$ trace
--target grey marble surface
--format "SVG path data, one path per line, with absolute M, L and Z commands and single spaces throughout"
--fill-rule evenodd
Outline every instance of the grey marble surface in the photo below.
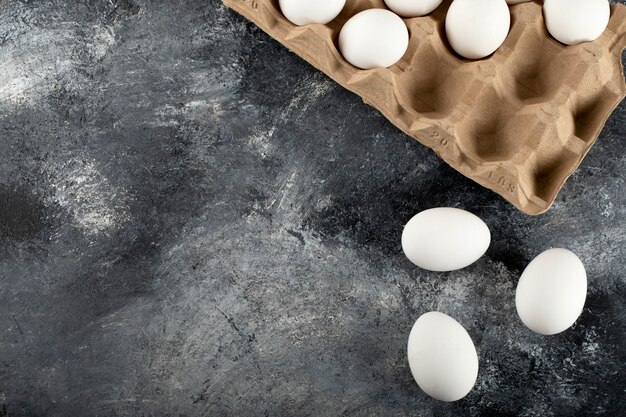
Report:
M 626 405 L 626 173 L 626 106 L 622 103 L 609 120 L 596 146 L 562 191 L 552 211 L 531 218 L 446 166 L 434 153 L 397 130 L 385 118 L 216 1 L 159 1 L 137 0 L 61 2 L 0 0 L 0 416 L 550 416 L 623 415 Z M 480 371 L 476 387 L 464 400 L 449 404 L 431 400 L 415 384 L 408 369 L 405 346 L 413 321 L 429 310 L 446 311 L 466 327 L 479 351 Z M 568 248 L 579 254 L 589 273 L 588 302 L 574 328 L 552 338 L 535 335 L 524 327 L 514 311 L 514 289 L 524 266 L 536 255 L 554 245 Z M 481 216 L 492 229 L 493 242 L 485 257 L 464 270 L 440 275 L 417 269 L 403 255 L 399 244 L 403 224 L 418 211 L 435 206 L 463 207 Z

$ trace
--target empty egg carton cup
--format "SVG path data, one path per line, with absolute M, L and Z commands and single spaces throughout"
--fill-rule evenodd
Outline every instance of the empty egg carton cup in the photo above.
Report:
M 356 13 L 369 8 L 385 8 L 383 0 L 348 0 L 341 14 L 327 25 L 295 26 L 283 17 L 277 0 L 223 0 L 226 5 L 253 22 L 272 37 L 384 114 L 393 124 L 434 151 L 451 166 L 466 176 L 499 194 L 525 213 L 535 215 L 547 212 L 569 176 L 573 173 L 598 137 L 610 114 L 626 95 L 626 90 L 621 55 L 626 45 L 626 6 L 612 5 L 609 26 L 597 41 L 573 46 L 564 46 L 550 36 L 545 27 L 540 2 L 530 2 L 511 6 L 511 30 L 505 42 L 496 53 L 486 59 L 471 61 L 461 58 L 447 44 L 444 27 L 445 17 L 451 1 L 447 0 L 429 16 L 404 19 L 411 35 L 408 50 L 402 59 L 390 68 L 361 70 L 349 64 L 338 51 L 337 42 L 341 26 Z

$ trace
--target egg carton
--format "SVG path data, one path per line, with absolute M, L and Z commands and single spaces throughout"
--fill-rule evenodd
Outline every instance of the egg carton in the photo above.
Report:
M 403 58 L 389 69 L 360 70 L 349 64 L 341 55 L 337 46 L 340 29 L 347 20 L 360 11 L 371 8 L 385 8 L 383 0 L 348 0 L 341 14 L 327 25 L 295 26 L 282 16 L 277 0 L 223 0 L 224 4 L 253 22 L 272 37 L 384 114 L 396 126 L 434 151 L 457 171 L 499 194 L 526 214 L 537 215 L 548 210 L 567 179 L 573 173 L 598 137 L 610 114 L 626 95 L 626 90 L 621 55 L 626 45 L 626 6 L 612 5 L 609 26 L 597 41 L 566 47 L 551 37 L 544 26 L 541 2 L 529 2 L 511 6 L 511 28 L 507 39 L 494 55 L 482 60 L 472 61 L 461 58 L 447 45 L 444 23 L 450 0 L 445 1 L 429 16 L 404 19 L 410 31 L 409 47 Z

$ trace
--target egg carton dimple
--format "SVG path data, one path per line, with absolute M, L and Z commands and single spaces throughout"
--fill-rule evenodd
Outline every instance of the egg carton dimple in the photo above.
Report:
M 351 17 L 365 9 L 386 8 L 383 0 L 348 0 L 341 14 L 327 25 L 295 26 L 284 18 L 276 0 L 223 0 L 225 4 L 253 22 L 268 34 L 380 111 L 399 128 L 433 150 L 451 166 L 466 176 L 499 194 L 525 213 L 536 215 L 548 210 L 565 182 L 578 166 L 596 140 L 610 114 L 626 95 L 621 53 L 626 45 L 626 6 L 612 5 L 608 28 L 597 41 L 566 47 L 550 37 L 544 25 L 541 2 L 529 2 L 511 6 L 511 29 L 506 40 L 496 53 L 485 59 L 472 61 L 461 58 L 447 44 L 444 27 L 446 12 L 452 0 L 446 0 L 429 16 L 404 19 L 410 32 L 410 42 L 404 57 L 390 68 L 361 70 L 349 64 L 338 51 L 337 42 L 341 27 Z

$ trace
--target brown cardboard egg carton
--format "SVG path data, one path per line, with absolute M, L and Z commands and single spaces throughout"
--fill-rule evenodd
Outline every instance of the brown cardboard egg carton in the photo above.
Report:
M 350 17 L 365 9 L 386 7 L 382 0 L 348 0 L 340 16 L 326 25 L 295 26 L 284 18 L 276 0 L 224 0 L 225 4 L 253 22 L 271 36 L 380 111 L 399 128 L 433 150 L 451 166 L 466 176 L 501 195 L 525 213 L 536 215 L 548 210 L 565 182 L 578 166 L 595 141 L 610 114 L 626 94 L 621 54 L 626 44 L 626 6 L 612 4 L 610 24 L 598 41 L 572 46 L 564 46 L 552 38 L 545 29 L 540 1 L 511 6 L 512 25 L 506 41 L 494 55 L 483 60 L 473 61 L 462 59 L 451 50 L 446 41 L 444 23 L 450 0 L 446 1 L 429 16 L 404 19 L 410 31 L 410 44 L 404 57 L 395 65 L 387 69 L 361 70 L 350 65 L 338 52 L 337 41 L 341 27 Z

